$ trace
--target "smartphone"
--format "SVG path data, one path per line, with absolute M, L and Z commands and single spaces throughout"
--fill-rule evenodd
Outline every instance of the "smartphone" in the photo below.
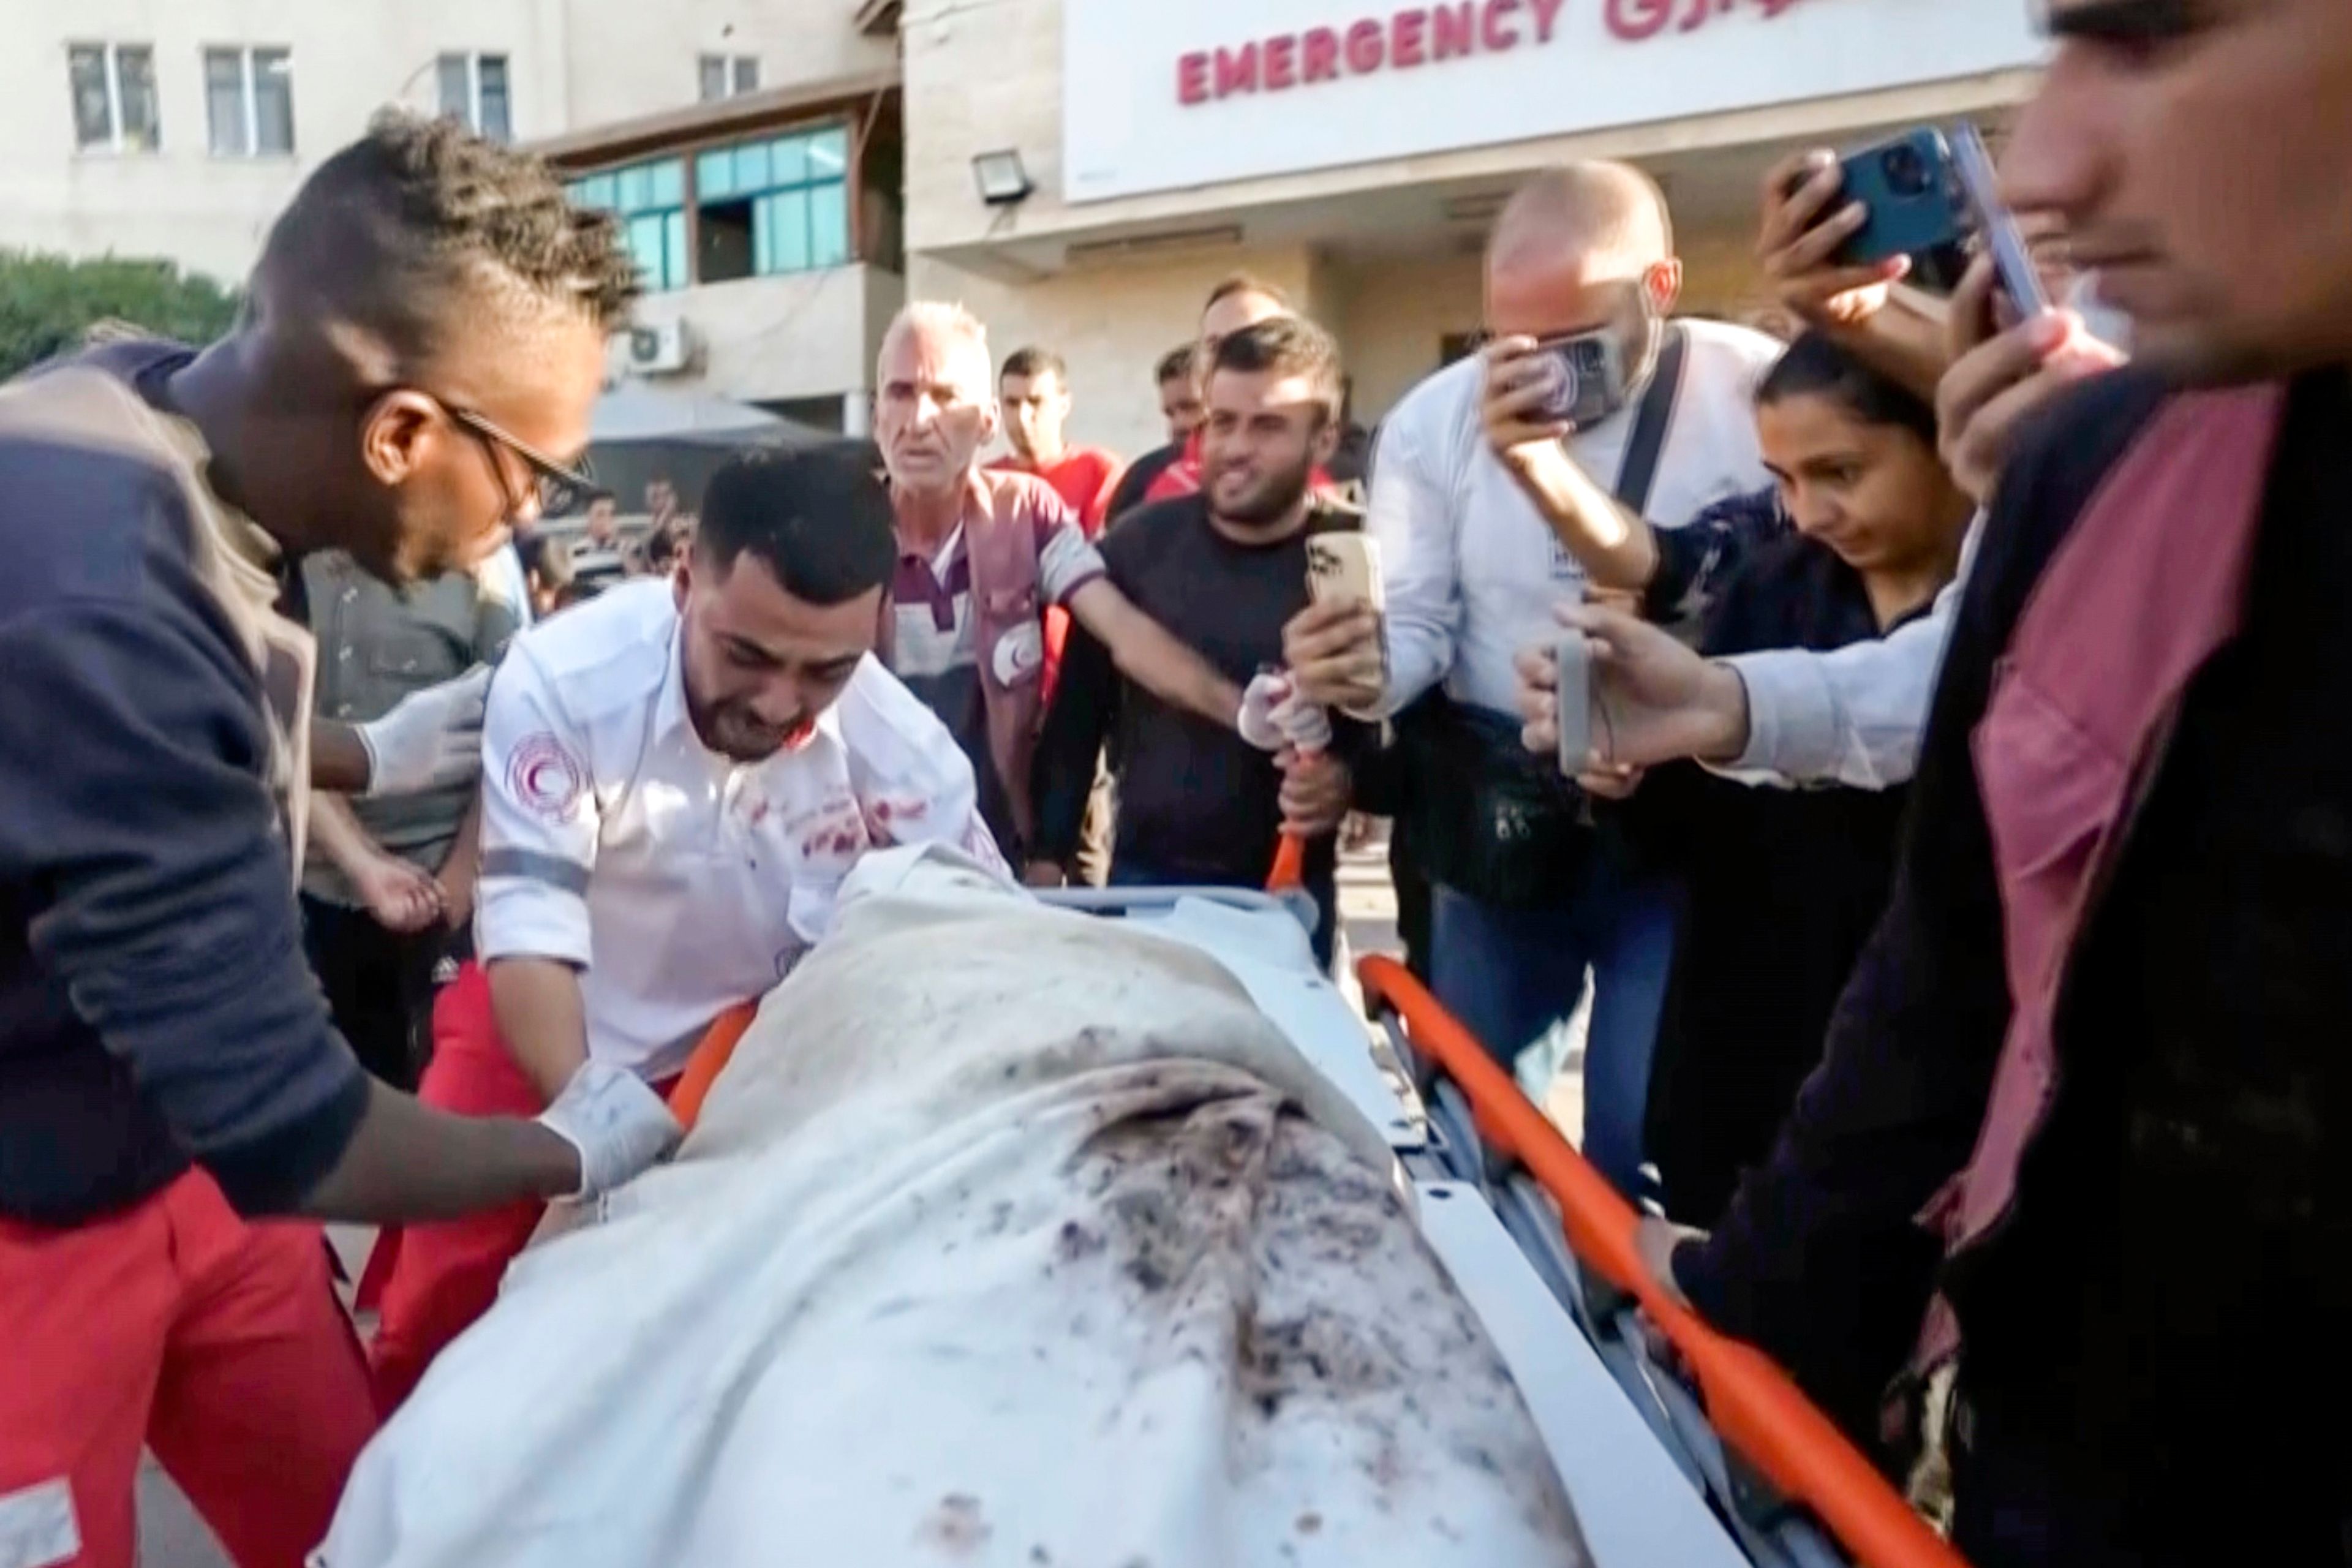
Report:
M 1588 772 L 1592 743 L 1592 671 L 1590 647 L 1581 635 L 1572 634 L 1561 639 L 1556 647 L 1557 673 L 1555 712 L 1559 735 L 1558 765 L 1564 775 L 1572 780 Z
M 1602 329 L 1544 341 L 1537 345 L 1537 352 L 1549 363 L 1550 388 L 1543 410 L 1549 418 L 1583 430 L 1600 423 L 1622 407 L 1626 395 L 1626 372 L 1617 333 Z
M 2000 198 L 1993 159 L 1975 126 L 1964 123 L 1955 129 L 1951 140 L 1956 171 L 1974 227 L 1994 261 L 2000 286 L 2021 320 L 2050 309 L 2050 301 L 2017 221 Z
M 1377 541 L 1357 531 L 1310 534 L 1306 540 L 1310 598 L 1317 603 L 1360 602 L 1378 612 L 1384 611 L 1384 597 Z
M 1851 153 L 1841 160 L 1843 199 L 1863 202 L 1867 215 L 1863 226 L 1842 246 L 1835 258 L 1840 265 L 1864 266 L 1903 256 L 1920 256 L 1963 246 L 1971 229 L 1969 204 L 1947 138 L 1939 130 L 1924 126 L 1894 140 Z
M 1381 620 L 1379 638 L 1385 663 L 1384 592 L 1377 541 L 1363 532 L 1343 531 L 1310 534 L 1305 539 L 1309 598 L 1316 604 L 1355 603 L 1368 605 Z

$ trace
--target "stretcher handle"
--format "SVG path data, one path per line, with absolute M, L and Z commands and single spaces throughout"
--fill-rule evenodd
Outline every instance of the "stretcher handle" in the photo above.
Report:
M 727 1010 L 710 1026 L 694 1049 L 669 1096 L 668 1104 L 673 1115 L 687 1131 L 693 1131 L 712 1086 L 723 1071 L 757 1013 L 756 1004 L 745 1003 Z
M 1286 830 L 1281 837 L 1265 888 L 1268 893 L 1282 893 L 1303 888 L 1305 880 L 1305 861 L 1306 841 L 1303 837 Z
M 1566 1237 L 1579 1258 L 1639 1302 L 1688 1363 L 1715 1429 L 1784 1495 L 1808 1506 L 1864 1568 L 1967 1568 L 1961 1556 L 1929 1527 L 1779 1367 L 1758 1350 L 1720 1334 L 1653 1279 L 1638 1254 L 1635 1212 L 1520 1091 L 1513 1079 L 1402 965 L 1384 956 L 1361 959 L 1358 972 L 1367 1000 L 1395 1011 L 1413 1048 L 1433 1059 L 1467 1096 L 1481 1138 L 1527 1168 L 1560 1207 Z

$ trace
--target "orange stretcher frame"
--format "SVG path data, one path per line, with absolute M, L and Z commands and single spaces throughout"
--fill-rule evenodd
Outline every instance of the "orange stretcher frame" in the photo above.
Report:
M 1492 1150 L 1522 1164 L 1559 1205 L 1568 1243 L 1580 1259 L 1638 1302 L 1688 1363 L 1712 1425 L 1722 1438 L 1785 1496 L 1808 1507 L 1864 1568 L 1968 1568 L 1962 1556 L 1928 1526 L 1780 1368 L 1758 1350 L 1720 1334 L 1650 1277 L 1636 1247 L 1637 1215 L 1599 1172 L 1585 1161 L 1469 1032 L 1401 963 L 1377 954 L 1359 961 L 1358 973 L 1368 1005 L 1393 1009 L 1412 1048 L 1427 1057 L 1457 1085 L 1470 1103 L 1477 1132 Z

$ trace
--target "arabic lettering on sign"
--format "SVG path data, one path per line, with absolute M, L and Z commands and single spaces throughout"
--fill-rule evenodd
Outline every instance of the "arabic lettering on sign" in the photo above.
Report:
M 1605 21 L 1612 35 L 1622 41 L 1642 41 L 1659 36 L 1674 24 L 1680 32 L 1692 32 L 1714 18 L 1745 5 L 1760 8 L 1766 20 L 1777 19 L 1801 0 L 1607 0 Z

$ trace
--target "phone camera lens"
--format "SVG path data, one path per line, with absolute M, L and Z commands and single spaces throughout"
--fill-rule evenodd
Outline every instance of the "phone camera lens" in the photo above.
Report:
M 1888 149 L 1882 156 L 1881 167 L 1890 191 L 1900 198 L 1916 198 L 1928 194 L 1933 184 L 1931 173 L 1917 149 L 1906 143 Z

